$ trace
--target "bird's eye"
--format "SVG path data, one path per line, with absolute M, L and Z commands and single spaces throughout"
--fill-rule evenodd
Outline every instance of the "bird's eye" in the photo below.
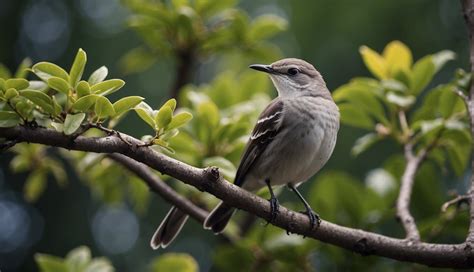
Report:
M 287 72 L 289 75 L 293 76 L 299 73 L 299 70 L 296 68 L 289 68 Z

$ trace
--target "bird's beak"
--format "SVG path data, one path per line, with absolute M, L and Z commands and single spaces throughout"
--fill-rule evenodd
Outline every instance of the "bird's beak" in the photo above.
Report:
M 253 64 L 249 66 L 249 68 L 264 72 L 271 74 L 275 72 L 270 65 L 257 64 Z

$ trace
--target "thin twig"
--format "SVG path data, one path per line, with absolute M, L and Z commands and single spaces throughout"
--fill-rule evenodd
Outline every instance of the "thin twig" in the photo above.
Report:
M 199 169 L 159 153 L 150 148 L 136 148 L 137 144 L 142 143 L 138 139 L 122 134 L 132 146 L 128 145 L 115 136 L 101 137 L 89 137 L 79 136 L 72 144 L 67 136 L 53 130 L 41 128 L 34 129 L 22 126 L 11 128 L 0 128 L 0 136 L 9 139 L 16 139 L 20 142 L 29 142 L 89 152 L 104 153 L 119 153 L 144 164 L 160 172 L 171 176 L 203 191 L 209 192 L 232 206 L 249 212 L 268 221 L 272 217 L 268 201 L 234 185 L 224 180 L 216 168 Z M 317 229 L 310 230 L 308 216 L 289 210 L 282 206 L 277 216 L 271 223 L 287 231 L 316 239 L 365 255 L 378 255 L 402 261 L 414 262 L 435 267 L 464 268 L 474 268 L 474 252 L 469 244 L 465 243 L 457 244 L 409 243 L 404 239 L 399 239 L 357 229 L 340 226 L 324 220 Z
M 457 87 L 456 87 L 452 89 L 453 92 L 461 98 L 466 105 L 466 107 L 469 99 L 467 95 L 465 94 L 464 93 L 462 90 Z
M 133 145 L 129 142 L 123 137 L 122 136 L 120 132 L 116 130 L 110 129 L 103 126 L 99 123 L 95 124 L 90 123 L 92 124 L 89 124 L 89 127 L 96 128 L 107 133 L 110 137 L 110 135 L 115 135 L 121 140 L 130 146 Z
M 471 196 L 467 195 L 459 195 L 453 199 L 446 202 L 442 205 L 441 210 L 443 213 L 446 212 L 449 207 L 450 206 L 455 204 L 458 206 L 459 206 L 463 203 L 468 203 L 469 205 L 469 200 Z
M 420 165 L 422 158 L 413 154 L 413 145 L 410 143 L 406 143 L 404 153 L 406 161 L 406 165 L 405 170 L 402 176 L 400 190 L 396 205 L 397 210 L 396 214 L 401 223 L 405 230 L 406 234 L 406 238 L 413 241 L 418 242 L 420 241 L 420 235 L 418 230 L 414 219 L 410 212 L 409 208 L 411 200 L 411 196 L 415 178 L 415 175 Z

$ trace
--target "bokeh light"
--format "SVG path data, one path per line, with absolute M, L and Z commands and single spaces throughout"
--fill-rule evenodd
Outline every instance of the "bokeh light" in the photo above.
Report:
M 139 224 L 137 218 L 134 213 L 127 208 L 122 206 L 118 207 L 104 206 L 95 213 L 92 222 L 92 234 L 100 249 L 107 254 L 118 254 L 127 252 L 132 248 L 137 240 L 139 233 Z
M 42 59 L 54 60 L 61 56 L 68 45 L 71 30 L 69 14 L 68 10 L 61 1 L 52 1 L 44 0 L 42 1 L 31 1 L 29 6 L 25 11 L 22 18 L 21 25 L 19 44 L 24 54 L 29 56 L 35 60 Z

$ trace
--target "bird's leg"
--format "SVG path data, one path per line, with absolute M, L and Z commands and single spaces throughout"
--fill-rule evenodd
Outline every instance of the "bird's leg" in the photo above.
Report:
M 272 223 L 278 214 L 279 210 L 279 203 L 277 198 L 276 197 L 270 184 L 270 180 L 269 179 L 265 179 L 265 183 L 266 183 L 268 188 L 271 195 L 270 199 L 269 199 L 271 211 L 271 217 L 270 221 L 267 222 L 267 226 L 271 221 Z
M 304 212 L 308 217 L 310 221 L 311 231 L 316 226 L 320 227 L 318 226 L 321 224 L 321 220 L 319 215 L 313 211 L 309 204 L 308 203 L 303 197 L 293 184 L 289 183 L 287 185 L 289 189 L 295 192 L 298 197 L 302 202 L 304 205 L 306 209 L 306 211 Z

